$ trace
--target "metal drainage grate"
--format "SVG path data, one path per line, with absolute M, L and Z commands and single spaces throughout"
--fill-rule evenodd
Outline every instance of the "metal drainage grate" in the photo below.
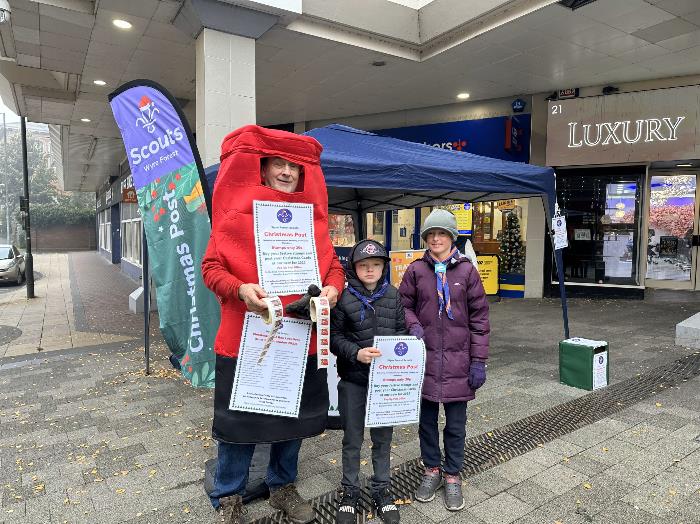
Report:
M 616 413 L 669 387 L 678 385 L 700 374 L 700 353 L 695 353 L 669 364 L 580 397 L 481 435 L 468 439 L 465 446 L 466 452 L 462 477 L 467 478 L 534 449 L 540 444 L 548 442 Z M 412 499 L 424 471 L 419 459 L 413 459 L 394 469 L 391 488 L 392 494 L 398 499 Z M 318 524 L 335 524 L 337 492 L 333 491 L 311 500 L 317 516 L 311 523 Z M 372 504 L 368 488 L 363 488 L 358 506 L 361 524 L 365 523 Z M 290 523 L 280 511 L 256 520 L 253 524 L 286 524 Z

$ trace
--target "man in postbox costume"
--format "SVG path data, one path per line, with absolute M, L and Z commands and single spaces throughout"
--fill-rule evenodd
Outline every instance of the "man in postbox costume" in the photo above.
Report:
M 298 456 L 302 440 L 322 433 L 326 425 L 328 405 L 326 369 L 317 369 L 316 352 L 316 337 L 312 335 L 307 360 L 299 417 L 293 418 L 230 410 L 229 405 L 245 313 L 249 311 L 259 313 L 267 309 L 262 299 L 268 295 L 258 283 L 253 218 L 253 200 L 313 204 L 314 234 L 323 295 L 333 307 L 344 284 L 344 272 L 331 243 L 328 227 L 328 195 L 320 163 L 321 146 L 314 138 L 249 125 L 230 133 L 223 141 L 220 167 L 213 192 L 211 237 L 202 265 L 204 282 L 221 301 L 221 322 L 215 342 L 216 374 L 213 438 L 218 441 L 218 459 L 211 500 L 225 524 L 240 524 L 243 518 L 242 495 L 245 489 L 250 464 L 257 443 L 270 443 L 271 447 L 266 482 L 271 492 L 270 503 L 274 508 L 283 510 L 291 521 L 302 523 L 313 519 L 312 506 L 300 497 L 294 484 L 297 473 Z M 299 299 L 299 295 L 280 296 L 283 306 Z

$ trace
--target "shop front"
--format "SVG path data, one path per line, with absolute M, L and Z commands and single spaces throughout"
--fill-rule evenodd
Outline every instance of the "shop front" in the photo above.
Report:
M 661 288 L 694 290 L 700 288 L 700 280 L 696 275 L 698 269 L 699 219 L 696 191 L 700 151 L 697 111 L 700 106 L 700 85 L 549 102 L 547 140 L 547 164 L 556 168 L 558 204 L 567 222 L 569 246 L 563 252 L 565 280 L 569 294 L 576 295 L 630 296 L 643 297 L 645 288 Z M 558 284 L 552 263 L 551 283 Z

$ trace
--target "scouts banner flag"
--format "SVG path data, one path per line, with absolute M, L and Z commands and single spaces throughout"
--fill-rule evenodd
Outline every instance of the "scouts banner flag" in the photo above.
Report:
M 220 321 L 219 305 L 214 294 L 204 286 L 200 264 L 208 244 L 211 227 L 205 194 L 208 190 L 201 161 L 188 124 L 174 98 L 162 86 L 147 80 L 136 80 L 125 84 L 109 95 L 110 105 L 122 136 L 133 178 L 147 244 L 152 280 L 155 286 L 162 334 L 169 348 L 181 363 L 183 376 L 196 387 L 213 387 L 215 374 L 214 340 Z

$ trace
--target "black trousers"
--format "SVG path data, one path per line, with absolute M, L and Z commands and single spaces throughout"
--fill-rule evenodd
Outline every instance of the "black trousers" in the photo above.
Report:
M 360 453 L 364 437 L 364 424 L 366 404 L 367 387 L 343 380 L 338 384 L 340 418 L 344 432 L 342 444 L 342 463 L 343 477 L 341 483 L 345 490 L 358 492 L 360 488 L 359 474 L 360 470 Z M 373 493 L 389 487 L 390 481 L 390 458 L 393 427 L 384 427 L 370 428 L 370 435 L 372 443 L 372 454 L 373 475 L 371 479 L 371 489 Z
M 467 410 L 467 401 L 443 403 L 446 420 L 446 424 L 443 433 L 443 439 L 445 460 L 443 469 L 446 474 L 455 475 L 461 471 L 464 459 L 464 452 L 466 432 Z M 440 403 L 422 399 L 419 426 L 419 436 L 422 460 L 426 467 L 432 468 L 441 466 L 441 455 L 439 437 L 438 419 Z

